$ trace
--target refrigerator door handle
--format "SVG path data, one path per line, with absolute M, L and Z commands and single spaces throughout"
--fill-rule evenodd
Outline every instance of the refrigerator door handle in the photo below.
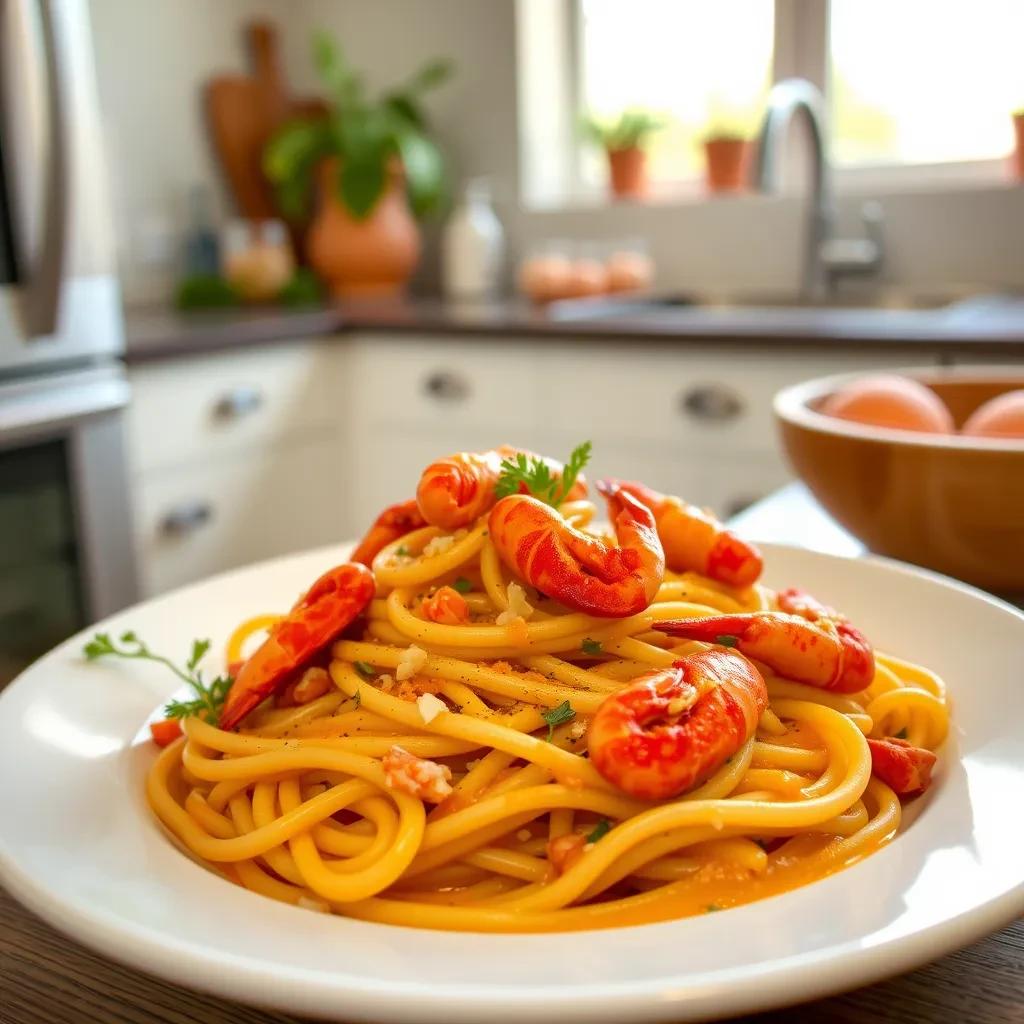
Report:
M 70 143 L 68 61 L 73 59 L 62 31 L 62 21 L 53 7 L 62 0 L 0 0 L 0 66 L 9 65 L 2 97 L 6 108 L 3 126 L 11 132 L 9 188 L 17 219 L 15 263 L 19 270 L 25 334 L 29 340 L 54 335 L 58 326 L 69 230 Z M 39 78 L 43 84 L 40 97 L 31 96 Z M 28 114 L 17 108 L 20 103 L 29 107 Z M 41 187 L 36 183 L 42 175 Z

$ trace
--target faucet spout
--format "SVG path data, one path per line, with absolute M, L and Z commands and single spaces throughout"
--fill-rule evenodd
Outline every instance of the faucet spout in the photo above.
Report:
M 878 207 L 872 206 L 874 235 L 854 248 L 835 238 L 835 210 L 831 165 L 828 152 L 826 104 L 820 90 L 808 80 L 792 78 L 779 81 L 769 93 L 766 111 L 759 138 L 755 171 L 755 185 L 760 192 L 771 193 L 779 190 L 780 168 L 791 123 L 798 115 L 806 122 L 812 172 L 811 191 L 801 278 L 801 296 L 809 301 L 823 298 L 843 275 L 873 273 L 881 265 L 882 253 Z

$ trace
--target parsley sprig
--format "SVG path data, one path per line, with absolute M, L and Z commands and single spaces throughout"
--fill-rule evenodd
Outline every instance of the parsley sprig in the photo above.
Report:
M 559 705 L 553 708 L 544 709 L 540 714 L 548 726 L 547 742 L 551 742 L 553 735 L 554 728 L 573 720 L 577 714 L 569 700 L 565 700 Z
M 164 713 L 168 718 L 201 717 L 216 726 L 225 699 L 234 679 L 228 675 L 218 676 L 209 685 L 205 684 L 198 665 L 211 646 L 210 639 L 194 640 L 188 660 L 182 669 L 167 657 L 155 653 L 132 631 L 125 631 L 115 642 L 108 633 L 98 633 L 82 648 L 85 656 L 90 662 L 106 657 L 151 661 L 162 665 L 191 687 L 196 696 L 193 700 L 172 700 L 164 707 Z
M 495 494 L 500 498 L 519 493 L 524 486 L 530 495 L 557 509 L 565 500 L 583 469 L 590 460 L 592 448 L 591 441 L 585 441 L 574 449 L 560 476 L 555 476 L 546 462 L 541 458 L 520 453 L 513 458 L 504 459 L 501 464 L 501 475 L 496 485 Z

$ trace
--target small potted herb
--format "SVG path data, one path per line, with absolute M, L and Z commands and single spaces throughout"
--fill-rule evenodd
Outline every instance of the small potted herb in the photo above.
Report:
M 641 110 L 626 110 L 614 121 L 606 122 L 590 117 L 583 119 L 583 131 L 590 140 L 604 149 L 608 159 L 611 190 L 613 197 L 635 199 L 644 197 L 648 190 L 647 161 L 646 146 L 651 136 L 666 126 L 665 119 Z
M 724 123 L 713 123 L 702 138 L 706 160 L 706 183 L 710 193 L 732 193 L 741 191 L 745 188 L 751 147 L 747 134 L 738 127 Z
M 323 32 L 314 36 L 313 55 L 315 66 L 329 94 L 329 111 L 326 117 L 290 121 L 275 133 L 264 151 L 264 172 L 275 188 L 280 209 L 291 222 L 301 223 L 309 217 L 314 184 L 319 186 L 319 203 L 306 237 L 307 260 L 337 296 L 393 295 L 404 287 L 419 260 L 421 242 L 416 220 L 437 210 L 445 194 L 446 176 L 440 152 L 432 140 L 421 102 L 423 95 L 448 80 L 453 66 L 445 59 L 427 63 L 399 88 L 371 99 L 361 76 L 349 66 L 337 44 Z

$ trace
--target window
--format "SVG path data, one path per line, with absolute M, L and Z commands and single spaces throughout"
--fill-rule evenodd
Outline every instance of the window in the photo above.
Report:
M 583 109 L 599 119 L 611 120 L 633 106 L 665 115 L 669 126 L 652 138 L 649 153 L 652 177 L 657 182 L 698 177 L 702 167 L 701 136 L 710 128 L 753 134 L 771 81 L 774 26 L 774 0 L 580 0 L 580 95 Z M 584 163 L 583 180 L 601 180 L 603 169 L 599 154 L 590 149 Z
M 602 154 L 582 140 L 577 124 L 583 113 L 610 121 L 630 107 L 665 115 L 671 126 L 652 138 L 649 149 L 651 178 L 661 194 L 694 188 L 703 175 L 702 137 L 711 129 L 756 135 L 771 82 L 790 76 L 806 77 L 824 90 L 831 112 L 832 160 L 850 180 L 930 182 L 965 174 L 1000 177 L 1013 146 L 1012 112 L 1024 106 L 1024 68 L 1018 56 L 1024 36 L 1024 0 L 518 0 L 533 15 L 529 31 L 520 37 L 523 78 L 533 89 L 521 87 L 520 117 L 525 141 L 524 190 L 543 205 L 571 195 L 602 195 L 607 174 Z
M 1024 104 L 1024 73 L 1019 50 L 1024 33 L 1024 2 L 1017 0 L 832 0 L 830 12 L 831 95 L 835 161 L 842 165 L 964 162 L 1002 158 L 1013 148 L 1012 111 Z

